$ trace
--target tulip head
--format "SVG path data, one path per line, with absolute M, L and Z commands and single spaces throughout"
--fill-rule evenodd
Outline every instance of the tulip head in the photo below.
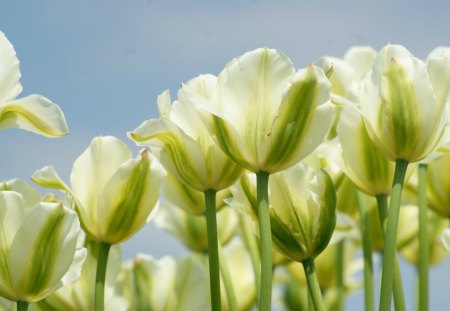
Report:
M 71 189 L 58 176 L 53 168 L 47 167 L 35 172 L 32 177 L 33 181 L 45 187 L 62 189 L 68 193 L 73 202 L 83 228 L 89 238 L 111 244 L 117 244 L 129 238 L 137 232 L 152 216 L 159 199 L 160 186 L 165 177 L 165 173 L 161 166 L 147 150 L 142 150 L 136 158 L 132 158 L 131 152 L 123 142 L 113 136 L 95 137 L 90 145 L 74 163 L 71 175 Z
M 77 239 L 80 232 L 80 225 L 76 213 L 59 203 L 42 202 L 32 207 L 27 207 L 26 203 L 21 194 L 14 191 L 0 191 L 0 215 L 1 229 L 0 264 L 2 268 L 0 272 L 0 295 L 10 300 L 16 301 L 20 300 L 30 303 L 42 300 L 58 289 L 75 280 L 79 277 L 82 264 L 86 256 L 86 249 L 77 248 Z
M 442 144 L 447 116 L 446 102 L 440 94 L 448 91 L 448 85 L 439 82 L 444 77 L 439 67 L 446 65 L 447 59 L 434 59 L 426 63 L 416 58 L 404 47 L 395 45 L 387 45 L 378 53 L 371 71 L 364 77 L 362 81 L 353 91 L 352 99 L 361 110 L 368 133 L 379 149 L 390 159 L 394 161 L 400 159 L 410 162 L 417 162 L 421 160 Z
M 270 211 L 272 232 L 274 245 L 281 253 L 293 260 L 301 262 L 309 258 L 314 258 L 322 252 L 329 243 L 336 224 L 336 196 L 333 184 L 328 174 L 323 171 L 318 171 L 300 163 L 285 171 L 272 175 L 270 182 L 271 207 Z
M 322 70 L 312 65 L 295 73 L 293 65 L 287 57 L 279 51 L 261 47 L 232 60 L 218 76 L 217 88 L 213 98 L 213 107 L 207 109 L 211 112 L 213 121 L 212 126 L 215 135 L 222 149 L 228 156 L 245 168 L 253 172 L 264 171 L 273 173 L 291 166 L 312 152 L 323 140 L 331 123 L 332 111 L 329 100 L 330 84 Z
M 200 105 L 210 106 L 211 97 L 216 85 L 216 77 L 211 75 L 201 75 L 184 84 L 178 92 L 178 100 L 172 104 L 169 92 L 165 92 L 158 97 L 158 105 L 161 118 L 146 121 L 128 135 L 139 145 L 151 147 L 154 151 L 165 168 L 181 182 L 199 191 L 213 190 L 218 191 L 226 188 L 235 182 L 242 172 L 241 167 L 227 157 L 213 139 L 202 121 L 201 113 L 195 108 Z

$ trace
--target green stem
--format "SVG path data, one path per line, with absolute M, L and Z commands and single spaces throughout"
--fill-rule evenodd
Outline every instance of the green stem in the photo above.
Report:
M 268 187 L 269 179 L 269 173 L 261 171 L 256 173 L 257 181 L 257 192 L 258 210 L 259 226 L 261 249 L 261 279 L 259 301 L 259 311 L 271 311 L 272 279 L 272 241 L 270 220 L 269 207 Z
M 315 270 L 314 261 L 311 257 L 302 262 L 304 269 L 307 281 L 307 283 L 310 295 L 311 295 L 315 311 L 325 311 L 325 306 L 321 292 L 319 284 Z
M 104 242 L 99 242 L 99 245 L 97 263 L 96 277 L 95 286 L 95 296 L 94 305 L 95 311 L 104 311 L 104 302 L 105 282 L 107 265 L 109 253 L 111 246 L 111 244 Z
M 393 291 L 395 310 L 406 310 L 406 307 L 404 298 L 402 280 L 398 258 L 397 254 L 395 254 L 394 276 L 393 287 Z M 376 196 L 377 201 L 378 205 L 378 210 L 380 222 L 381 228 L 382 226 L 383 242 L 385 239 L 385 232 L 387 224 L 388 208 L 388 204 L 387 195 L 381 194 Z M 384 257 L 382 253 L 381 255 L 382 261 L 384 261 Z
M 337 265 L 336 269 L 337 273 L 337 311 L 344 311 L 345 309 L 345 293 L 344 272 L 345 266 L 344 262 L 345 250 L 345 240 L 343 240 L 337 243 Z
M 27 311 L 28 309 L 29 303 L 25 301 L 17 301 L 16 303 L 17 307 L 17 311 Z
M 259 289 L 261 277 L 260 276 L 260 266 L 261 262 L 259 250 L 256 238 L 250 227 L 249 219 L 247 219 L 248 215 L 242 215 L 239 219 L 240 224 L 245 245 L 249 253 L 252 262 L 252 266 L 255 278 L 255 285 L 257 296 L 259 296 Z
M 418 274 L 418 310 L 423 311 L 428 311 L 428 298 L 429 294 L 428 283 L 429 279 L 428 275 L 429 255 L 428 227 L 427 222 L 427 207 L 426 192 L 427 164 L 419 164 L 418 198 L 419 216 L 419 251 Z
M 365 308 L 366 311 L 374 311 L 374 289 L 373 268 L 372 247 L 371 238 L 370 225 L 366 209 L 361 198 L 362 194 L 357 190 L 357 195 L 358 205 L 360 217 L 360 227 L 362 238 L 363 247 L 364 269 L 364 286 Z
M 393 287 L 395 261 L 396 255 L 396 241 L 398 224 L 402 193 L 404 181 L 408 164 L 409 163 L 405 160 L 398 159 L 396 162 L 393 185 L 391 195 L 386 230 L 386 236 L 384 250 L 384 257 L 382 271 L 382 275 L 380 299 L 380 311 L 391 311 L 391 299 Z
M 217 226 L 216 213 L 216 191 L 212 190 L 208 190 L 204 192 L 206 211 L 207 236 L 208 244 L 209 273 L 210 279 L 210 285 L 211 305 L 213 311 L 221 311 L 220 277 L 219 255 L 218 246 Z
M 237 301 L 233 284 L 228 267 L 227 261 L 224 258 L 223 250 L 221 246 L 219 246 L 220 265 L 220 269 L 223 283 L 225 288 L 227 298 L 228 306 L 228 310 L 233 311 L 239 311 L 239 307 Z

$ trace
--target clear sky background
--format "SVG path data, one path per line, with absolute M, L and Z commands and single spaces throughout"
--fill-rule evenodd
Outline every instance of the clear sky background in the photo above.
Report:
M 174 95 L 180 84 L 202 73 L 218 73 L 230 59 L 249 50 L 263 46 L 280 49 L 290 57 L 297 68 L 303 67 L 325 55 L 342 57 L 346 50 L 353 45 L 369 45 L 378 50 L 387 43 L 403 44 L 416 56 L 423 58 L 434 48 L 441 45 L 450 45 L 450 4 L 443 1 L 414 2 L 402 1 L 355 2 L 351 1 L 280 1 L 236 0 L 227 1 L 187 0 L 172 1 L 142 0 L 85 0 L 69 1 L 55 0 L 25 1 L 20 0 L 0 1 L 0 28 L 14 45 L 21 64 L 23 96 L 38 92 L 59 104 L 65 114 L 71 134 L 61 139 L 47 139 L 24 131 L 8 130 L 0 132 L 0 179 L 20 178 L 27 179 L 37 169 L 50 164 L 55 166 L 64 180 L 68 181 L 72 163 L 96 135 L 114 135 L 127 142 L 134 151 L 139 151 L 126 137 L 126 132 L 134 129 L 146 119 L 157 117 L 156 96 L 168 88 Z M 153 254 L 158 257 L 168 254 L 178 255 L 186 251 L 175 239 L 149 225 L 134 238 L 123 245 L 126 258 L 139 251 Z M 447 261 L 431 271 L 431 288 L 432 310 L 445 310 L 450 304 L 450 265 Z M 405 290 L 410 301 L 414 298 L 413 270 L 403 265 L 406 275 Z M 357 294 L 349 306 L 362 305 L 362 295 Z

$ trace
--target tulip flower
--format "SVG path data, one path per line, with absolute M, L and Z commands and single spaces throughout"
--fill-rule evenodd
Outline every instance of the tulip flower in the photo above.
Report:
M 209 107 L 216 88 L 216 77 L 212 75 L 201 75 L 183 84 L 178 93 L 178 98 L 172 105 L 169 91 L 165 92 L 158 97 L 158 106 L 161 118 L 146 121 L 128 135 L 139 145 L 150 146 L 156 153 L 165 168 L 182 183 L 204 193 L 206 222 L 207 222 L 208 251 L 210 263 L 212 305 L 214 310 L 220 310 L 220 304 L 219 255 L 218 256 L 216 213 L 215 198 L 216 192 L 231 186 L 242 173 L 242 168 L 231 160 L 227 156 L 214 141 L 202 120 L 209 117 L 195 108 L 204 105 Z
M 32 180 L 41 186 L 65 190 L 72 199 L 84 230 L 89 238 L 97 241 L 100 245 L 100 250 L 98 262 L 100 269 L 97 273 L 99 280 L 103 279 L 100 291 L 103 293 L 103 288 L 107 258 L 110 246 L 125 241 L 137 232 L 152 216 L 159 199 L 160 186 L 165 176 L 165 173 L 159 163 L 146 150 L 142 150 L 137 158 L 133 158 L 130 150 L 123 142 L 112 136 L 94 138 L 90 145 L 74 163 L 71 175 L 71 187 L 67 186 L 58 176 L 54 168 L 46 167 L 33 173 Z M 96 306 L 96 310 L 103 310 L 103 297 L 98 296 L 100 305 Z
M 200 263 L 193 257 L 188 257 L 177 259 L 167 256 L 157 260 L 150 256 L 142 254 L 138 254 L 131 263 L 124 265 L 118 279 L 118 283 L 119 290 L 127 299 L 130 303 L 128 310 L 180 311 L 187 310 L 203 311 L 210 310 L 210 306 L 208 296 L 204 294 L 208 289 L 208 280 L 206 271 Z
M 1 256 L 0 265 L 2 269 L 0 275 L 0 296 L 17 302 L 19 310 L 27 310 L 28 304 L 42 300 L 60 288 L 74 281 L 79 277 L 82 264 L 86 256 L 86 249 L 77 247 L 77 238 L 80 232 L 80 225 L 76 213 L 59 203 L 41 202 L 30 208 L 19 192 L 2 190 L 0 194 L 0 225 L 2 229 L 0 233 L 2 242 L 0 249 Z
M 257 174 L 258 183 L 259 220 L 261 243 L 261 263 L 260 310 L 271 310 L 271 293 L 272 275 L 270 223 L 268 212 L 268 203 L 267 186 L 269 175 L 292 166 L 313 151 L 323 140 L 330 126 L 332 115 L 332 110 L 329 98 L 330 84 L 324 72 L 319 68 L 312 65 L 296 72 L 289 58 L 279 51 L 266 48 L 260 48 L 244 54 L 232 60 L 218 76 L 217 86 L 212 107 L 203 107 L 212 114 L 211 129 L 222 149 L 229 157 L 245 168 Z
M 405 47 L 394 45 L 388 45 L 379 52 L 371 70 L 353 90 L 352 99 L 360 109 L 369 135 L 377 147 L 390 159 L 396 162 L 396 166 L 386 231 L 386 240 L 380 303 L 380 310 L 390 310 L 397 228 L 399 211 L 403 184 L 408 163 L 417 162 L 423 159 L 443 144 L 446 137 L 445 127 L 447 120 L 447 113 L 446 100 L 449 89 L 447 79 L 448 73 L 441 69 L 449 66 L 448 58 L 430 57 L 426 63 L 416 58 Z
M 19 62 L 17 58 L 15 50 L 2 31 L 0 31 L 0 130 L 8 128 L 15 128 L 27 130 L 48 137 L 59 137 L 67 134 L 68 130 L 64 115 L 59 106 L 42 96 L 37 94 L 30 95 L 23 98 L 17 99 L 22 90 L 22 86 L 20 80 Z

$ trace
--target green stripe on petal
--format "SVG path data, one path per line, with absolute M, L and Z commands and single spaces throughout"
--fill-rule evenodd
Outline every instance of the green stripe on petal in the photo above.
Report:
M 417 107 L 419 105 L 414 86 L 401 64 L 394 59 L 392 59 L 384 75 L 384 88 L 381 100 L 380 111 L 378 117 L 378 128 L 384 129 L 388 132 L 393 143 L 393 147 L 399 159 L 403 154 L 406 160 L 408 159 L 410 150 L 414 150 L 418 143 L 418 139 L 421 132 L 421 124 L 418 115 Z
M 124 163 L 114 175 L 105 187 L 100 203 L 98 212 L 102 216 L 99 222 L 102 237 L 97 237 L 108 243 L 116 244 L 129 238 L 143 226 L 147 221 L 159 198 L 159 188 L 165 176 L 165 173 L 155 160 L 152 160 L 147 150 L 143 150 L 140 154 L 137 159 L 133 159 Z
M 13 128 L 18 128 L 33 132 L 48 137 L 58 137 L 66 135 L 68 132 L 67 126 L 64 115 L 59 106 L 53 103 L 45 97 L 38 95 L 31 95 L 24 98 L 9 102 L 0 106 L 0 129 Z
M 60 282 L 64 275 L 68 270 L 72 263 L 76 247 L 79 224 L 75 213 L 63 207 L 62 205 L 53 203 L 41 203 L 30 210 L 27 214 L 21 227 L 14 238 L 10 253 L 10 266 L 12 273 L 12 281 L 19 299 L 31 302 L 42 299 L 49 294 L 48 289 L 53 287 Z
M 316 133 L 311 133 L 310 128 L 317 110 L 321 106 L 328 102 L 329 98 L 330 85 L 323 72 L 318 67 L 310 66 L 305 70 L 301 71 L 296 75 L 292 84 L 285 95 L 278 114 L 273 121 L 271 132 L 267 133 L 265 145 L 263 145 L 263 149 L 266 153 L 263 170 L 273 172 L 286 168 L 300 160 L 299 155 L 306 156 L 302 148 L 306 143 L 307 140 L 314 140 L 313 144 L 317 146 L 321 143 L 330 125 L 331 119 L 331 105 L 329 111 L 329 120 L 324 116 L 321 121 L 321 126 L 322 130 L 315 128 Z M 315 135 L 320 131 L 323 135 Z

